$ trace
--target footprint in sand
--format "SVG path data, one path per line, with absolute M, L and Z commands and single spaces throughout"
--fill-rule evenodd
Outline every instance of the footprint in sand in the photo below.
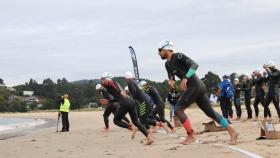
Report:
M 174 150 L 177 150 L 177 147 L 173 147 L 166 150 L 172 150 L 170 151 Z
M 60 149 L 58 149 L 57 152 L 64 152 L 64 150 Z

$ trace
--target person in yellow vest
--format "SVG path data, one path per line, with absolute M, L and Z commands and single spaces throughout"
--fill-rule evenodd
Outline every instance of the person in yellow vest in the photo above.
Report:
M 68 98 L 69 97 L 68 94 L 64 94 L 62 102 L 60 106 L 60 110 L 59 110 L 61 114 L 62 120 L 62 130 L 59 132 L 68 132 L 69 130 L 69 125 L 68 114 L 70 110 L 70 102 Z

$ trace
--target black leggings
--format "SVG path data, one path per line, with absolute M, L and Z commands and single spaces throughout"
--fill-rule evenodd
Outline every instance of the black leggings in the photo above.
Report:
M 231 100 L 230 98 L 222 97 L 220 101 L 221 110 L 223 115 L 223 118 L 224 116 L 227 120 L 230 115 Z
M 67 131 L 69 131 L 69 125 L 68 112 L 61 112 L 62 118 L 62 130 Z
M 257 92 L 256 95 L 254 103 L 255 115 L 257 117 L 259 116 L 259 112 L 258 105 L 260 102 L 264 108 L 264 117 L 268 117 L 267 116 L 271 117 L 271 113 L 269 108 L 267 107 L 269 106 L 265 106 L 265 102 L 264 98 L 265 92 L 263 91 L 259 92 Z
M 267 92 L 267 95 L 265 99 L 265 106 L 269 111 L 269 105 L 271 102 L 272 101 L 274 105 L 277 112 L 279 118 L 280 118 L 280 114 L 279 99 L 279 94 L 277 93 L 273 93 L 269 92 L 268 94 Z M 264 116 L 267 117 L 267 115 Z
M 109 127 L 109 118 L 110 114 L 116 115 L 115 114 L 119 105 L 118 103 L 111 103 L 107 105 L 106 109 L 105 109 L 103 114 L 104 122 L 106 129 L 110 128 Z M 129 119 L 125 116 L 123 119 L 126 123 L 130 123 Z
M 123 97 L 120 102 L 120 105 L 116 112 L 115 116 L 113 120 L 116 125 L 120 127 L 129 129 L 129 127 L 128 123 L 123 121 L 123 119 L 127 113 L 128 113 L 133 124 L 134 124 L 147 138 L 148 134 L 147 130 L 143 124 L 141 124 L 138 118 L 136 106 L 137 106 L 137 103 L 131 98 L 127 97 Z
M 187 116 L 184 111 L 188 106 L 195 102 L 196 102 L 198 106 L 206 115 L 214 120 L 219 123 L 223 117 L 221 115 L 214 111 L 214 110 L 211 105 L 211 103 L 206 93 L 206 88 L 204 84 L 197 76 L 193 76 L 189 82 L 188 80 L 189 86 L 187 89 L 180 98 L 175 106 L 175 113 L 178 118 L 183 125 L 187 118 Z
M 252 117 L 251 101 L 251 95 L 245 94 L 245 98 L 244 96 L 245 100 L 245 104 L 247 112 L 248 119 L 251 119 Z
M 144 101 L 143 102 L 138 104 L 138 111 L 140 122 L 145 125 L 146 125 L 146 126 L 149 130 L 150 126 L 149 128 L 150 124 L 152 126 L 156 126 L 156 122 L 157 123 L 155 119 L 150 117 L 150 112 L 151 114 L 150 107 L 153 106 L 148 103 Z
M 241 98 L 234 98 L 234 104 L 236 109 L 236 113 L 237 117 L 239 117 L 240 118 L 242 114 L 241 105 Z
M 160 122 L 167 123 L 167 126 L 171 129 L 173 129 L 174 128 L 169 121 L 166 120 L 165 117 L 164 104 L 162 103 L 157 103 L 156 107 L 153 109 L 152 114 L 151 112 L 152 117 L 156 117 L 156 120 Z M 158 115 L 158 118 L 155 116 Z

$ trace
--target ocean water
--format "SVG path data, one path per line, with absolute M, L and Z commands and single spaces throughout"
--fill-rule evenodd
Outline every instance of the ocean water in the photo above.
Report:
M 17 130 L 22 130 L 32 128 L 36 126 L 41 125 L 46 123 L 46 121 L 42 119 L 37 119 L 19 118 L 14 118 L 4 117 L 0 117 L 0 134 L 3 133 L 5 133 Z

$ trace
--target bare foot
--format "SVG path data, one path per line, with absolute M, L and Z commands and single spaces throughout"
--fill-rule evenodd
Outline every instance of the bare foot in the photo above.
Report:
M 169 131 L 164 124 L 165 123 L 160 122 L 159 125 L 159 127 L 164 129 L 168 134 L 169 132 Z
M 237 140 L 239 135 L 240 134 L 236 132 L 232 134 L 230 134 L 231 139 L 230 137 L 230 141 L 229 144 L 232 145 L 236 145 L 237 144 Z
M 170 132 L 171 133 L 175 133 L 176 131 L 175 127 L 174 129 L 173 127 Z
M 150 133 L 147 137 L 147 141 L 145 145 L 150 145 L 154 142 L 153 137 Z
M 193 135 L 191 136 L 187 136 L 186 139 L 179 143 L 183 145 L 188 145 L 194 142 L 196 141 L 194 140 L 196 140 L 194 136 Z
M 132 134 L 131 139 L 133 140 L 135 137 L 136 133 L 138 130 L 138 128 L 136 127 L 132 127 Z
M 102 132 L 110 132 L 109 128 L 104 128 L 103 127 Z

